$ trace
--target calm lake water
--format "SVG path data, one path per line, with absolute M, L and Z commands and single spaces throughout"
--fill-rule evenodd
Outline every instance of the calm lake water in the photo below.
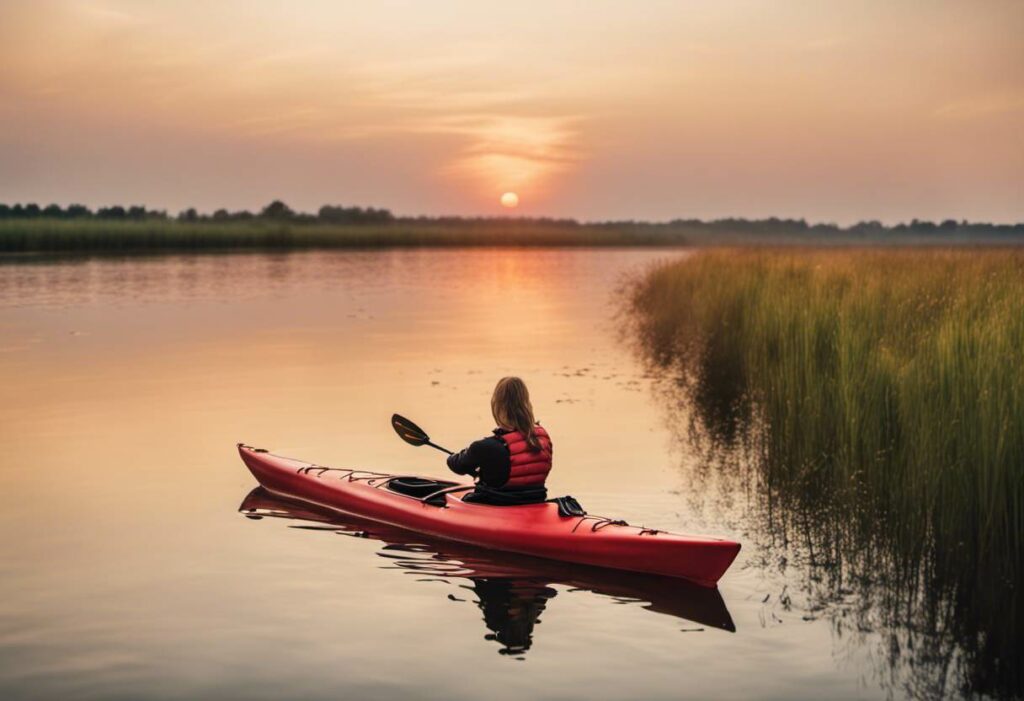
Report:
M 838 603 L 816 599 L 800 562 L 781 563 L 762 547 L 748 546 L 715 591 L 466 549 L 282 504 L 262 494 L 234 451 L 239 440 L 317 463 L 446 476 L 442 454 L 402 444 L 388 425 L 392 411 L 411 417 L 443 445 L 457 448 L 490 430 L 489 395 L 496 378 L 516 373 L 528 381 L 539 417 L 558 444 L 551 491 L 574 494 L 588 510 L 655 527 L 763 542 L 762 522 L 745 517 L 743 485 L 723 489 L 701 469 L 701 458 L 680 429 L 681 411 L 621 337 L 618 290 L 626 276 L 680 252 L 649 250 L 455 250 L 221 255 L 0 264 L 0 435 L 5 449 L 0 467 L 0 694 L 4 699 L 367 698 L 614 699 L 725 698 L 868 698 L 959 693 L 945 678 L 957 666 L 955 657 L 918 670 L 872 626 L 854 592 Z

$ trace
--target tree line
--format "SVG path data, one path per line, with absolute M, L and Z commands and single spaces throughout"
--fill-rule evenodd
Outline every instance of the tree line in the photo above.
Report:
M 164 210 L 150 209 L 142 205 L 100 207 L 94 210 L 80 204 L 40 206 L 34 203 L 9 205 L 0 203 L 0 219 L 42 219 L 75 220 L 84 219 L 120 221 L 175 220 L 182 222 L 266 222 L 305 224 L 377 224 L 399 222 L 406 224 L 427 224 L 448 226 L 483 225 L 495 221 L 494 217 L 432 216 L 396 217 L 389 209 L 357 206 L 324 205 L 314 214 L 296 211 L 280 200 L 275 200 L 258 211 L 217 209 L 211 213 L 202 213 L 191 207 L 172 216 Z M 679 219 L 658 223 L 628 220 L 593 222 L 586 226 L 643 229 L 669 229 L 688 232 L 695 235 L 721 233 L 757 236 L 787 236 L 844 234 L 867 238 L 889 235 L 928 235 L 985 234 L 1024 236 L 1024 224 L 993 224 L 949 219 L 939 222 L 917 219 L 889 226 L 875 220 L 864 221 L 845 227 L 832 223 L 812 224 L 803 219 L 787 219 L 772 217 L 763 219 L 726 218 L 713 220 Z M 516 224 L 573 227 L 585 226 L 574 218 L 515 218 Z
M 71 204 L 65 207 L 55 204 L 43 206 L 33 203 L 8 205 L 0 202 L 0 219 L 47 219 L 70 220 L 91 219 L 115 221 L 177 220 L 184 222 L 220 222 L 266 220 L 279 222 L 349 224 L 382 223 L 394 221 L 395 217 L 389 210 L 370 207 L 327 205 L 320 208 L 316 214 L 297 212 L 280 200 L 275 200 L 256 213 L 245 210 L 233 211 L 218 209 L 211 213 L 200 213 L 194 208 L 189 208 L 172 217 L 166 210 L 149 209 L 142 205 L 100 207 L 94 210 L 82 204 Z

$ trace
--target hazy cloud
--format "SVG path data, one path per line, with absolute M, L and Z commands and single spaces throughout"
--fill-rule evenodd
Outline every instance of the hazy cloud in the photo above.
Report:
M 522 213 L 588 217 L 795 216 L 844 221 L 860 218 L 961 217 L 1004 220 L 1024 218 L 1018 184 L 1024 179 L 1023 109 L 1024 74 L 1018 45 L 1024 4 L 971 5 L 940 0 L 925 7 L 902 3 L 822 3 L 758 0 L 629 3 L 595 0 L 583 11 L 573 2 L 492 3 L 475 0 L 344 2 L 313 0 L 289 7 L 270 0 L 88 0 L 0 3 L 0 199 L 138 201 L 161 207 L 256 206 L 269 194 L 302 206 L 356 199 L 405 211 L 482 213 L 499 211 L 496 197 L 505 189 L 522 189 Z

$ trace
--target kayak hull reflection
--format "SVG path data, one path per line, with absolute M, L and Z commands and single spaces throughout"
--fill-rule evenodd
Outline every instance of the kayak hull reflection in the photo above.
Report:
M 585 591 L 608 597 L 618 603 L 637 603 L 653 613 L 677 618 L 718 630 L 734 632 L 736 627 L 718 589 L 699 586 L 680 579 L 577 564 L 496 551 L 443 539 L 437 539 L 335 510 L 272 494 L 263 487 L 255 487 L 242 501 L 238 510 L 250 519 L 283 518 L 306 523 L 295 528 L 321 530 L 379 541 L 382 545 L 377 554 L 386 561 L 384 568 L 405 572 L 421 582 L 471 582 L 479 595 L 481 582 L 497 583 L 505 582 L 511 590 L 549 589 L 551 585 L 562 585 L 570 592 Z M 494 602 L 481 597 L 490 609 Z

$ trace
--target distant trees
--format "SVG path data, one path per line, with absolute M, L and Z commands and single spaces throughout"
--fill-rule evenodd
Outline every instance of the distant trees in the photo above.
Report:
M 946 219 L 939 223 L 917 219 L 893 225 L 886 225 L 876 220 L 863 221 L 844 227 L 831 223 L 810 224 L 806 220 L 771 217 L 764 219 L 726 218 L 714 220 L 676 219 L 661 223 L 638 221 L 615 221 L 593 222 L 585 226 L 607 228 L 627 228 L 634 234 L 679 234 L 694 240 L 768 241 L 775 240 L 825 240 L 849 237 L 859 240 L 890 240 L 928 238 L 1013 237 L 1024 236 L 1024 224 L 990 224 Z M 173 218 L 184 224 L 207 222 L 225 223 L 262 221 L 277 224 L 300 225 L 349 226 L 400 223 L 413 226 L 473 227 L 484 226 L 506 218 L 441 216 L 396 217 L 390 210 L 382 208 L 336 205 L 323 205 L 315 214 L 299 212 L 277 198 L 255 213 L 247 210 L 230 211 L 222 207 L 207 215 L 192 207 L 183 210 Z M 55 204 L 17 203 L 11 205 L 0 203 L 0 219 L 93 220 L 131 222 L 169 219 L 166 211 L 149 209 L 141 205 L 99 207 L 95 211 L 82 204 L 70 204 L 65 207 Z M 509 220 L 517 227 L 580 227 L 585 225 L 574 219 L 540 218 L 517 218 Z
M 113 207 L 99 208 L 96 213 L 97 218 L 103 219 L 122 220 L 126 218 L 126 210 L 120 206 L 111 206 Z
M 858 234 L 864 237 L 874 237 L 883 235 L 885 232 L 885 226 L 877 220 L 861 221 L 850 228 L 851 232 Z
M 196 213 L 194 219 L 189 219 L 186 221 L 211 221 L 220 223 L 250 221 L 256 218 L 256 215 L 246 210 L 231 212 L 224 208 L 220 208 L 214 211 L 212 215 L 204 215 Z M 196 211 L 193 209 L 185 211 L 194 212 Z
M 193 207 L 179 213 L 177 219 L 184 222 L 213 221 L 217 222 L 246 221 L 257 219 L 275 222 L 287 222 L 297 224 L 374 224 L 395 221 L 394 215 L 388 210 L 369 207 L 343 207 L 339 205 L 325 205 L 314 215 L 295 211 L 281 200 L 275 200 L 255 214 L 244 210 L 237 212 L 229 212 L 223 208 L 216 210 L 210 215 L 201 214 Z
M 323 205 L 318 212 L 317 219 L 321 222 L 328 223 L 345 224 L 387 223 L 396 219 L 389 210 L 385 209 Z
M 100 207 L 94 212 L 84 205 L 78 204 L 71 204 L 64 208 L 57 204 L 50 204 L 43 207 L 33 203 L 8 205 L 0 203 L 0 219 L 35 219 L 39 218 L 54 219 L 81 219 L 88 218 L 114 220 L 130 220 L 163 219 L 167 218 L 166 212 L 159 210 L 149 210 L 143 206 L 134 205 L 127 208 L 117 205 L 109 207 Z
M 275 220 L 286 220 L 295 217 L 295 212 L 283 202 L 279 200 L 275 200 L 262 209 L 260 213 L 260 218 Z

